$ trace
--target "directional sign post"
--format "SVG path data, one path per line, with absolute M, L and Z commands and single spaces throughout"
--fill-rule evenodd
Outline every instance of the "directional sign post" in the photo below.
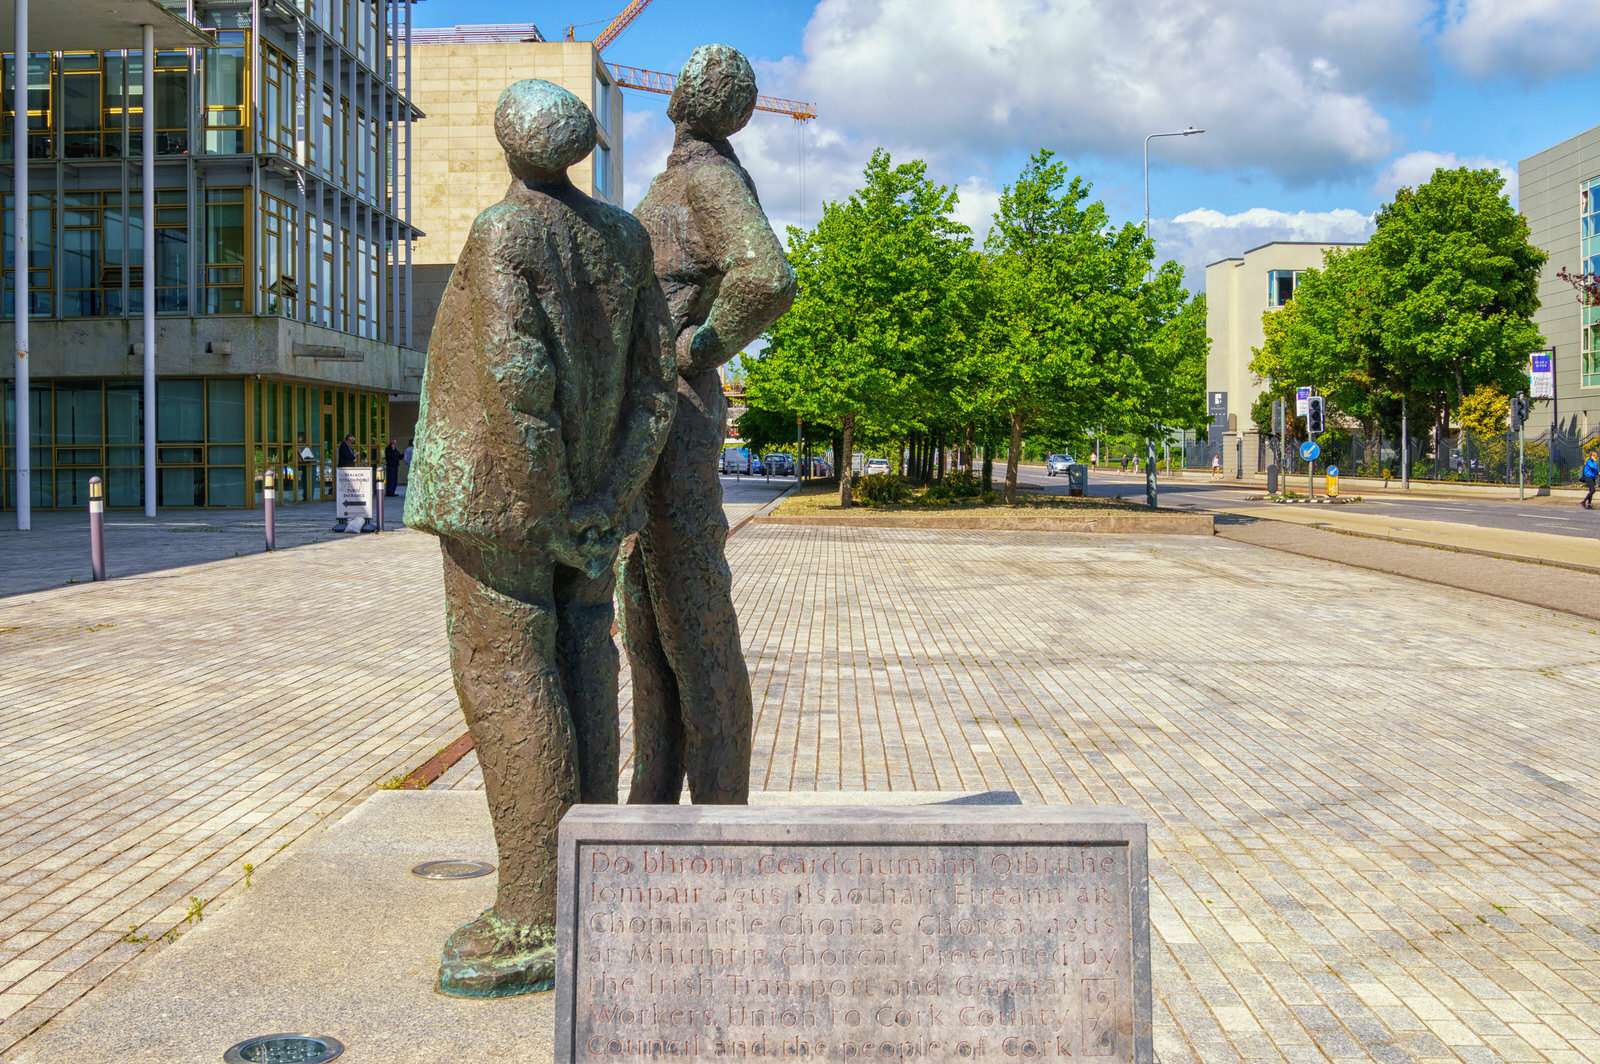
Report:
M 1300 455 L 1308 464 L 1308 499 L 1314 498 L 1314 464 L 1320 453 L 1320 448 L 1314 440 L 1308 440 L 1300 447 Z
M 1327 495 L 1331 498 L 1337 497 L 1338 493 L 1338 482 L 1339 470 L 1336 465 L 1329 465 L 1326 470 L 1326 477 Z

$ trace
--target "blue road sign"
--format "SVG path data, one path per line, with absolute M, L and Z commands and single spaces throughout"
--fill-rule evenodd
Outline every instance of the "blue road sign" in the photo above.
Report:
M 1339 468 L 1335 465 L 1331 465 L 1326 468 L 1326 473 L 1328 476 L 1335 477 L 1339 476 Z
M 1315 441 L 1308 441 L 1303 443 L 1300 449 L 1300 454 L 1301 458 L 1307 461 L 1314 461 L 1320 456 L 1320 448 Z

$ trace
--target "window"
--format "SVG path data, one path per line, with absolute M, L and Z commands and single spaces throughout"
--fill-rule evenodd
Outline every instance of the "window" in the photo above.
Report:
M 297 280 L 299 253 L 298 210 L 292 203 L 267 194 L 261 194 L 261 213 L 263 246 L 258 260 L 259 266 L 258 283 L 260 290 L 259 305 L 266 314 L 298 317 L 299 284 Z
M 1268 272 L 1268 307 L 1280 307 L 1286 304 L 1293 296 L 1298 277 L 1302 271 L 1284 270 L 1274 270 Z
M 1600 273 L 1600 176 L 1583 183 L 1580 189 L 1580 271 L 1587 273 Z M 1581 310 L 1580 330 L 1581 373 L 1580 386 L 1585 388 L 1600 387 L 1600 307 L 1583 306 Z
M 597 142 L 593 158 L 595 190 L 603 197 L 608 200 L 612 199 L 610 150 L 603 142 Z
M 54 194 L 29 192 L 28 226 L 29 250 L 27 269 L 29 294 L 28 311 L 29 316 L 53 316 L 53 262 Z M 14 194 L 7 192 L 0 199 L 0 212 L 4 213 L 0 226 L 0 239 L 5 244 L 0 256 L 3 267 L 4 296 L 0 316 L 14 317 L 16 284 L 15 271 L 15 247 L 16 233 L 13 215 Z
M 31 159 L 50 158 L 54 156 L 53 132 L 52 57 L 48 54 L 32 54 L 27 60 L 28 80 L 27 126 L 29 131 L 28 154 Z M 9 158 L 13 152 L 11 138 L 15 117 L 11 87 L 14 83 L 14 56 L 6 55 L 3 64 L 4 101 L 0 108 L 0 129 L 4 129 L 0 141 L 0 155 Z
M 610 99 L 610 86 L 606 79 L 597 71 L 594 78 L 594 102 L 593 115 L 600 129 L 605 132 L 609 129 Z
M 205 314 L 242 314 L 250 312 L 245 290 L 246 234 L 246 190 L 241 188 L 208 188 L 205 192 L 206 229 L 205 240 Z
M 293 59 L 264 41 L 261 58 L 263 120 L 259 135 L 259 151 L 266 153 L 276 153 L 293 160 L 296 152 L 294 93 L 295 89 L 296 69 Z
M 239 154 L 245 152 L 247 126 L 245 33 L 236 31 L 218 33 L 222 47 L 204 50 L 205 151 L 212 154 Z

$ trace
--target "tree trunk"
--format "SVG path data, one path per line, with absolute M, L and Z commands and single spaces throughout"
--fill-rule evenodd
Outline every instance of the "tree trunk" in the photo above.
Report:
M 936 479 L 942 483 L 947 473 L 947 464 L 949 460 L 948 447 L 948 438 L 942 430 L 938 435 L 937 460 L 937 466 Z
M 993 459 L 990 447 L 986 444 L 983 448 L 982 470 L 983 490 L 987 492 L 993 490 Z
M 965 428 L 965 436 L 963 458 L 963 468 L 968 474 L 972 472 L 974 452 L 974 426 L 969 422 Z
M 832 434 L 831 442 L 834 458 L 835 472 L 844 467 L 850 465 L 850 456 L 844 455 L 842 436 L 836 429 Z
M 1013 412 L 1010 419 L 1011 431 L 1006 477 L 1005 500 L 1008 505 L 1015 505 L 1017 497 L 1017 482 L 1022 446 L 1023 419 L 1019 413 Z
M 844 416 L 841 427 L 841 458 L 838 469 L 840 489 L 840 508 L 848 508 L 852 505 L 853 455 L 853 436 L 855 420 L 855 414 L 851 413 Z

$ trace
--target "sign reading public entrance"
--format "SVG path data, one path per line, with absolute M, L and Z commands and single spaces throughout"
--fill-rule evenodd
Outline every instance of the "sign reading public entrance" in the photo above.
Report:
M 555 1064 L 657 1064 L 662 1061 L 858 1064 L 871 1060 L 1025 1064 L 1029 1061 L 1153 1061 L 1146 827 L 1130 809 L 1100 807 L 764 807 L 576 806 L 560 824 L 559 900 Z
M 1314 441 L 1306 441 L 1301 446 L 1300 451 L 1300 455 L 1303 460 L 1310 461 L 1315 461 L 1320 455 L 1320 446 Z
M 1554 397 L 1553 350 L 1547 349 L 1530 354 L 1529 375 L 1530 382 L 1529 397 L 1549 399 Z
M 358 518 L 364 521 L 375 520 L 376 516 L 373 493 L 373 470 L 369 467 L 343 467 L 335 470 L 336 518 L 343 520 Z

